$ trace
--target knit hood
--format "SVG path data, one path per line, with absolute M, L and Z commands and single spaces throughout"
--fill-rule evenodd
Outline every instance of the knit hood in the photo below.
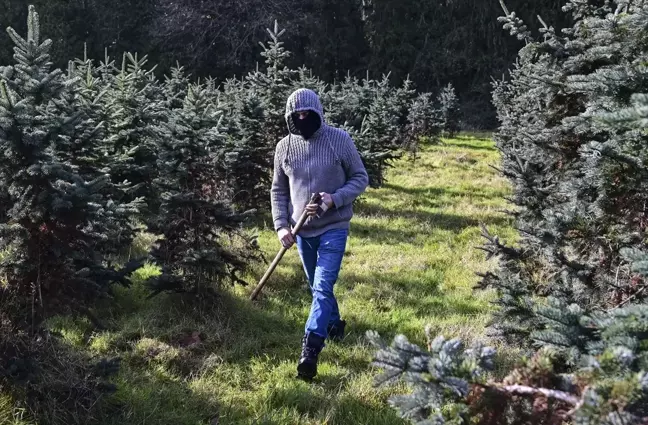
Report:
M 319 96 L 312 90 L 304 88 L 300 88 L 292 93 L 289 97 L 286 103 L 285 119 L 290 133 L 295 134 L 299 134 L 299 132 L 292 121 L 291 114 L 296 112 L 311 111 L 315 113 L 319 116 L 322 128 L 325 125 L 323 109 Z

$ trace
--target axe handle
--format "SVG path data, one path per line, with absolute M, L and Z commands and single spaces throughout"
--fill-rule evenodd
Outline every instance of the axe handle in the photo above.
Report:
M 250 300 L 255 300 L 258 295 L 267 282 L 267 281 L 274 271 L 287 250 L 289 248 L 282 247 L 271 264 L 266 272 L 259 282 L 255 289 L 250 296 Z M 305 210 L 300 217 L 300 218 L 291 232 L 294 238 L 297 234 L 305 222 L 307 220 L 308 216 Z M 318 198 L 314 195 L 311 201 L 319 202 Z

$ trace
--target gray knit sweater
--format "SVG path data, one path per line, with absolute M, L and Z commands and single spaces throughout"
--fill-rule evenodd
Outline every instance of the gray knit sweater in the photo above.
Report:
M 298 89 L 287 99 L 285 118 L 290 133 L 278 143 L 275 151 L 273 180 L 271 190 L 271 204 L 275 230 L 294 226 L 313 193 L 325 192 L 331 194 L 334 206 L 319 217 L 309 219 L 298 234 L 304 237 L 314 237 L 332 229 L 348 229 L 353 215 L 352 203 L 368 186 L 368 175 L 353 141 L 346 131 L 329 126 L 324 119 L 323 109 L 318 95 L 310 89 Z M 307 140 L 300 136 L 295 128 L 290 115 L 294 112 L 307 110 L 317 113 L 321 120 L 321 127 Z

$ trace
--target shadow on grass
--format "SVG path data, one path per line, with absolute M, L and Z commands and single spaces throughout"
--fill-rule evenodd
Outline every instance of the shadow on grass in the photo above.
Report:
M 494 133 L 468 133 L 459 135 L 451 139 L 444 139 L 443 143 L 447 145 L 456 145 L 470 149 L 475 148 L 485 150 L 489 150 L 496 151 L 497 149 L 493 141 L 492 137 Z M 479 145 L 475 145 L 475 142 L 481 143 Z M 464 143 L 456 143 L 458 142 L 466 142 Z
M 472 150 L 492 152 L 497 152 L 497 148 L 494 146 L 483 144 L 476 144 L 473 142 L 477 139 L 463 138 L 461 139 L 456 139 L 451 143 L 445 143 L 444 146 L 450 146 L 460 148 L 466 150 Z M 478 140 L 484 142 L 485 139 Z
M 483 187 L 477 187 L 456 189 L 448 188 L 442 188 L 430 186 L 407 187 L 390 183 L 386 183 L 383 187 L 384 191 L 372 194 L 374 198 L 380 199 L 382 194 L 388 194 L 393 191 L 402 194 L 406 194 L 413 197 L 417 200 L 423 197 L 439 197 L 446 196 L 446 199 L 455 197 L 461 199 L 466 197 L 484 199 L 490 200 L 498 197 L 502 198 L 505 194 L 504 190 L 495 189 Z
M 390 227 L 380 224 L 356 221 L 351 223 L 351 231 L 353 236 L 378 244 L 389 243 L 409 243 L 418 237 L 429 235 L 431 229 L 439 229 L 449 231 L 458 234 L 469 228 L 478 228 L 482 223 L 488 226 L 502 226 L 508 224 L 510 220 L 506 217 L 491 215 L 486 215 L 480 218 L 476 218 L 454 214 L 409 210 L 395 211 L 376 206 L 366 206 L 363 212 L 365 216 L 376 216 L 386 218 L 390 220 L 406 219 L 415 222 L 410 226 L 406 227 L 399 225 Z
M 350 312 L 351 328 L 356 335 L 362 336 L 368 330 L 374 330 L 392 335 L 399 330 L 399 325 L 407 321 L 402 320 L 399 314 L 406 314 L 429 320 L 440 319 L 447 319 L 454 316 L 461 317 L 481 315 L 487 313 L 491 307 L 487 304 L 470 298 L 446 297 L 438 290 L 438 282 L 431 282 L 430 288 L 425 288 L 424 284 L 419 283 L 406 286 L 390 281 L 393 276 L 383 274 L 370 277 L 361 277 L 353 275 L 344 277 L 345 281 L 364 285 L 371 288 L 380 286 L 380 288 L 362 293 L 356 289 L 356 298 L 365 298 L 367 303 L 371 305 L 373 310 L 372 315 L 374 320 L 370 321 L 366 320 L 366 312 Z
M 375 406 L 370 404 L 350 395 L 345 395 L 337 403 L 331 423 L 338 424 L 352 424 L 391 425 L 406 425 L 410 423 L 399 417 L 395 409 Z
M 263 357 L 270 352 L 277 363 L 287 359 L 295 359 L 299 352 L 303 324 L 284 315 L 265 301 L 254 303 L 223 291 L 217 298 L 200 299 L 176 295 L 160 295 L 150 300 L 135 302 L 140 307 L 121 311 L 112 319 L 120 325 L 114 327 L 117 331 L 96 335 L 98 339 L 105 338 L 106 342 L 103 349 L 123 358 L 121 371 L 117 382 L 118 392 L 110 399 L 113 406 L 106 416 L 109 420 L 103 424 L 134 424 L 151 423 L 160 424 L 208 423 L 220 413 L 238 418 L 248 418 L 252 415 L 239 406 L 222 406 L 211 396 L 203 395 L 190 387 L 194 379 L 217 357 L 216 368 L 220 364 L 240 365 L 245 371 L 253 359 Z M 120 298 L 135 295 L 127 291 L 122 291 Z
M 249 414 L 243 406 L 224 406 L 212 398 L 194 391 L 185 380 L 178 379 L 156 368 L 125 365 L 120 373 L 117 393 L 110 398 L 111 408 L 105 412 L 104 419 L 100 424 L 107 425 L 144 424 L 209 424 L 223 415 L 233 415 L 245 417 Z

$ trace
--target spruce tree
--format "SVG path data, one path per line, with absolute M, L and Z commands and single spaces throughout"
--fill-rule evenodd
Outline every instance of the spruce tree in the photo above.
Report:
M 282 139 L 288 130 L 284 115 L 287 99 L 294 87 L 293 80 L 299 75 L 298 71 L 287 67 L 286 61 L 292 55 L 285 47 L 281 38 L 285 33 L 285 29 L 281 29 L 276 21 L 273 29 L 267 29 L 270 39 L 266 44 L 260 43 L 263 49 L 260 56 L 265 57 L 266 71 L 257 70 L 247 75 L 245 79 L 245 87 L 249 90 L 253 90 L 262 100 L 265 113 L 264 131 L 266 135 L 264 142 L 273 149 L 278 141 Z
M 416 95 L 416 90 L 413 85 L 413 83 L 408 77 L 403 82 L 401 87 L 392 90 L 393 105 L 396 122 L 398 129 L 400 141 L 403 145 L 407 143 L 407 126 L 409 113 L 413 106 Z
M 183 100 L 184 96 L 187 92 L 190 83 L 185 68 L 177 64 L 178 65 L 170 69 L 170 75 L 166 76 L 163 85 L 162 90 L 164 94 L 165 103 L 168 108 L 173 109 L 181 108 L 183 104 Z
M 121 273 L 106 266 L 102 251 L 111 228 L 137 210 L 137 205 L 119 203 L 106 197 L 110 190 L 110 176 L 82 157 L 80 165 L 70 162 L 68 154 L 78 146 L 90 147 L 94 145 L 97 125 L 85 117 L 82 108 L 77 109 L 68 102 L 74 98 L 76 80 L 67 80 L 61 70 L 52 69 L 49 59 L 50 39 L 40 43 L 38 15 L 30 6 L 28 37 L 23 39 L 11 27 L 8 31 L 15 44 L 16 65 L 6 72 L 0 83 L 0 142 L 4 154 L 0 160 L 0 186 L 7 188 L 6 222 L 0 226 L 0 251 L 5 252 L 0 266 L 7 282 L 1 290 L 13 293 L 16 301 L 13 305 L 3 307 L 15 312 L 17 321 L 31 324 L 35 331 L 46 317 L 59 313 L 84 313 L 95 299 L 105 294 L 112 282 L 125 282 L 128 269 Z
M 228 189 L 227 194 L 235 204 L 247 209 L 253 208 L 262 209 L 269 206 L 268 188 L 271 184 L 271 174 L 273 146 L 267 142 L 264 126 L 266 119 L 266 113 L 261 98 L 253 91 L 241 91 L 232 101 L 227 114 L 224 118 L 224 124 L 226 133 L 224 142 L 216 148 L 218 172 L 224 187 Z
M 157 161 L 158 141 L 161 137 L 161 124 L 169 120 L 169 111 L 165 103 L 165 98 L 163 89 L 153 73 L 155 68 L 145 69 L 148 61 L 146 56 L 140 59 L 137 54 L 125 53 L 122 59 L 121 68 L 117 69 L 112 65 L 104 65 L 108 68 L 101 71 L 104 78 L 102 82 L 106 88 L 107 94 L 105 101 L 110 103 L 115 111 L 106 127 L 109 135 L 107 152 L 112 182 L 121 187 L 120 199 L 127 201 L 139 198 L 145 199 L 147 207 L 141 219 L 145 222 L 154 216 L 159 206 L 159 196 L 152 182 L 158 176 Z
M 441 114 L 443 122 L 443 132 L 445 136 L 451 138 L 455 136 L 459 129 L 459 103 L 453 85 L 450 83 L 445 86 L 439 95 L 438 101 L 440 105 Z
M 371 167 L 374 171 L 370 177 L 370 186 L 375 188 L 384 185 L 386 171 L 391 165 L 393 159 L 400 157 L 401 139 L 401 129 L 399 125 L 398 111 L 400 107 L 393 94 L 393 89 L 389 83 L 388 76 L 384 76 L 382 80 L 375 84 L 373 99 L 365 120 L 362 124 L 361 131 L 366 142 L 361 144 L 364 154 L 365 162 L 372 161 Z
M 406 135 L 406 141 L 415 147 L 409 149 L 416 151 L 416 146 L 421 138 L 424 138 L 426 142 L 432 144 L 437 143 L 443 126 L 442 114 L 440 109 L 436 107 L 431 93 L 420 93 L 414 100 L 407 116 Z
M 643 167 L 647 158 L 645 123 L 648 80 L 645 64 L 648 6 L 641 1 L 607 2 L 596 5 L 573 0 L 563 9 L 574 17 L 574 26 L 558 33 L 543 22 L 542 39 L 537 42 L 516 15 L 505 10 L 504 27 L 526 43 L 509 81 L 495 83 L 494 100 L 502 124 L 495 138 L 502 155 L 502 171 L 513 183 L 514 214 L 521 235 L 517 246 L 509 246 L 483 228 L 488 256 L 500 259 L 500 269 L 482 276 L 481 288 L 495 287 L 497 295 L 492 331 L 517 343 L 530 360 L 522 361 L 501 382 L 480 380 L 445 365 L 460 364 L 480 374 L 480 364 L 465 360 L 469 353 L 436 348 L 423 354 L 397 339 L 392 349 L 382 345 L 376 359 L 382 367 L 394 369 L 394 374 L 406 373 L 417 389 L 413 395 L 394 401 L 403 414 L 410 412 L 433 423 L 455 423 L 448 412 L 458 412 L 461 420 L 479 423 L 546 424 L 569 422 L 579 424 L 613 424 L 642 423 L 648 420 L 648 327 L 645 283 L 648 261 L 644 221 L 648 176 Z M 381 344 L 374 333 L 370 335 L 375 344 Z
M 182 109 L 174 110 L 161 142 L 158 162 L 159 176 L 155 181 L 156 190 L 161 194 L 161 204 L 158 213 L 151 223 L 151 231 L 162 236 L 151 253 L 154 260 L 162 269 L 162 275 L 151 278 L 148 282 L 154 294 L 164 291 L 177 292 L 210 293 L 228 280 L 244 283 L 236 274 L 245 269 L 256 254 L 256 242 L 241 231 L 241 224 L 246 218 L 246 214 L 235 213 L 227 198 L 223 198 L 218 182 L 214 180 L 216 169 L 214 152 L 225 141 L 220 126 L 221 115 L 206 88 L 198 85 L 190 85 Z
M 500 332 L 525 338 L 536 326 L 519 326 L 534 319 L 528 308 L 518 309 L 516 305 L 530 305 L 534 295 L 554 295 L 568 304 L 575 303 L 587 309 L 612 307 L 632 299 L 639 301 L 645 297 L 643 280 L 631 272 L 619 253 L 623 247 L 640 248 L 643 242 L 642 235 L 645 197 L 642 164 L 644 160 L 643 135 L 638 129 L 613 127 L 598 116 L 626 107 L 630 93 L 642 91 L 646 81 L 643 60 L 641 25 L 646 16 L 645 7 L 634 3 L 611 4 L 600 8 L 569 2 L 567 8 L 577 23 L 560 37 L 551 26 L 544 29 L 544 41 L 531 43 L 521 50 L 519 63 L 513 71 L 510 82 L 496 84 L 494 96 L 502 125 L 495 138 L 503 157 L 502 170 L 515 187 L 512 202 L 517 206 L 516 217 L 522 236 L 519 248 L 513 249 L 492 242 L 487 249 L 501 258 L 501 272 L 484 276 L 483 285 L 499 288 L 502 294 L 498 302 L 512 307 L 498 319 Z M 505 25 L 513 32 L 529 37 L 514 19 L 511 13 Z
M 0 289 L 0 386 L 21 401 L 35 417 L 54 423 L 88 422 L 102 395 L 112 387 L 102 382 L 102 376 L 87 357 L 70 352 L 59 340 L 44 329 L 44 321 L 56 315 L 81 315 L 101 326 L 91 309 L 97 300 L 110 294 L 111 284 L 118 283 L 129 285 L 128 275 L 140 265 L 135 262 L 127 263 L 122 270 L 112 267 L 108 259 L 111 250 L 129 242 L 129 238 L 110 240 L 115 230 L 137 213 L 138 203 L 123 203 L 109 198 L 112 191 L 110 177 L 99 165 L 102 125 L 92 114 L 92 107 L 87 104 L 80 79 L 53 68 L 50 59 L 51 40 L 41 41 L 38 14 L 29 6 L 27 38 L 23 38 L 10 27 L 8 32 L 15 45 L 15 65 L 3 68 L 0 84 L 0 187 L 4 187 L 0 235 L 0 274 L 4 277 Z M 108 360 L 109 369 L 115 371 L 118 364 Z
M 328 85 L 323 81 L 313 74 L 313 70 L 303 66 L 297 69 L 297 75 L 293 79 L 293 85 L 292 89 L 296 90 L 300 88 L 306 88 L 314 91 L 317 93 L 324 93 L 327 91 Z M 325 115 L 327 111 L 325 107 Z

